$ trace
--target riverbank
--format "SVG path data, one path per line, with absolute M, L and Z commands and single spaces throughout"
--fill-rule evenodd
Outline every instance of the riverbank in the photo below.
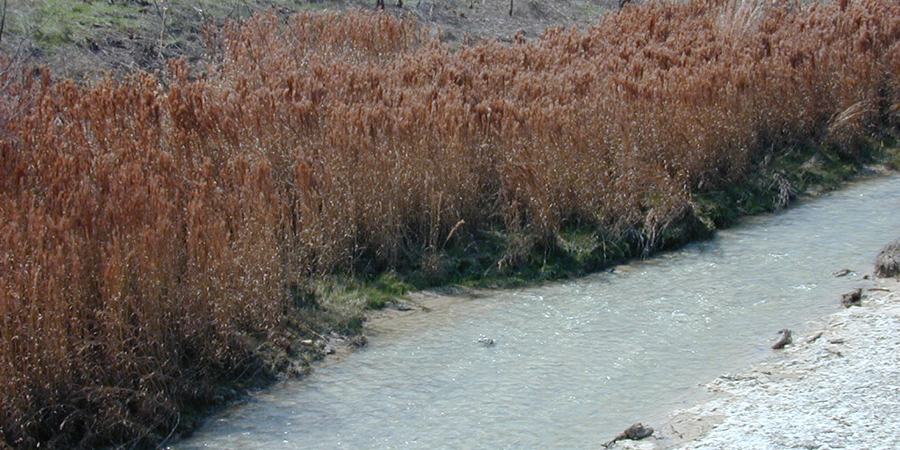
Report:
M 695 406 L 673 413 L 671 420 L 657 432 L 654 439 L 637 442 L 624 441 L 615 448 L 646 449 L 815 449 L 847 448 L 888 449 L 900 446 L 900 421 L 892 420 L 900 411 L 900 369 L 895 351 L 900 345 L 900 282 L 895 279 L 877 279 L 858 283 L 865 293 L 862 306 L 847 308 L 807 328 L 813 331 L 794 337 L 794 343 L 745 373 L 722 375 L 707 385 L 711 398 Z

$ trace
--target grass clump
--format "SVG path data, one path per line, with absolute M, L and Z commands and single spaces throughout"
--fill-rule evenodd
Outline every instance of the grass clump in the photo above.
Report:
M 900 102 L 900 4 L 878 0 L 784 8 L 761 3 L 697 0 L 684 3 L 655 2 L 610 14 L 586 31 L 551 29 L 540 38 L 507 45 L 488 40 L 453 50 L 431 38 L 413 21 L 376 13 L 298 14 L 286 19 L 272 11 L 230 24 L 206 36 L 217 52 L 216 62 L 201 73 L 176 60 L 158 77 L 145 74 L 78 85 L 43 71 L 6 71 L 0 77 L 0 256 L 0 440 L 12 448 L 90 448 L 114 445 L 155 445 L 179 431 L 183 410 L 200 411 L 223 400 L 222 386 L 241 387 L 289 369 L 296 342 L 322 340 L 323 328 L 351 334 L 361 327 L 360 313 L 414 287 L 454 281 L 553 277 L 676 246 L 746 214 L 783 206 L 809 183 L 826 184 L 883 153 L 871 142 L 897 127 Z M 339 279 L 348 274 L 371 282 L 358 288 Z

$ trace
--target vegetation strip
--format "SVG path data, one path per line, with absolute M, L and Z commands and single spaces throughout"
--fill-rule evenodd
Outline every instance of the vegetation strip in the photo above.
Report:
M 552 29 L 539 39 L 506 45 L 490 40 L 452 50 L 430 37 L 414 21 L 364 12 L 283 16 L 270 12 L 226 26 L 207 37 L 217 52 L 214 62 L 200 71 L 178 60 L 159 78 L 145 74 L 82 84 L 54 79 L 49 70 L 0 73 L 0 344 L 0 444 L 14 448 L 91 448 L 120 445 L 151 446 L 193 426 L 195 417 L 251 385 L 297 368 L 290 356 L 315 354 L 327 330 L 349 335 L 360 330 L 362 309 L 383 304 L 390 297 L 334 295 L 359 282 L 363 293 L 401 294 L 407 288 L 475 280 L 542 279 L 597 269 L 614 261 L 684 244 L 746 214 L 783 206 L 804 189 L 835 185 L 867 164 L 895 154 L 885 143 L 896 129 L 900 104 L 900 4 L 884 0 L 797 7 L 701 0 L 684 3 L 651 3 L 607 15 L 587 31 Z

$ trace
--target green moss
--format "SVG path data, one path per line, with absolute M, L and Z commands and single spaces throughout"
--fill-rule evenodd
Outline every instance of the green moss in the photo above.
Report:
M 380 275 L 370 282 L 365 284 L 359 289 L 360 293 L 366 297 L 366 306 L 370 309 L 380 309 L 393 300 L 409 292 L 414 287 L 400 277 L 395 271 L 389 271 Z

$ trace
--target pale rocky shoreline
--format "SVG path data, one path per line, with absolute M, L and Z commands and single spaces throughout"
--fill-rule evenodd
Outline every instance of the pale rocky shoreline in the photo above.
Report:
M 900 449 L 900 299 L 900 281 L 893 279 L 875 279 L 866 285 L 862 306 L 844 309 L 809 327 L 810 332 L 794 336 L 793 343 L 743 374 L 729 374 L 718 377 L 706 386 L 712 395 L 710 399 L 692 407 L 674 412 L 669 422 L 659 428 L 652 438 L 641 441 L 622 441 L 611 448 L 654 450 L 661 449 L 889 449 Z

